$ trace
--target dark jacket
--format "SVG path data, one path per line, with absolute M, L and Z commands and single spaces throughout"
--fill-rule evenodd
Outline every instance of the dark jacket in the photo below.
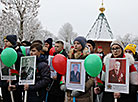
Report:
M 58 73 L 57 74 L 57 80 L 50 79 L 54 82 L 49 92 L 49 94 L 56 96 L 60 96 L 64 98 L 65 94 L 65 92 L 60 89 L 60 83 L 61 77 L 62 75 Z M 65 50 L 63 49 L 62 53 L 59 53 L 65 56 L 66 58 L 67 56 L 67 54 Z M 54 56 L 57 54 L 60 54 L 56 52 L 55 51 Z
M 65 56 L 67 59 L 68 55 L 65 50 L 64 48 L 63 51 L 59 52 L 55 52 L 53 55 L 55 56 L 57 54 L 61 54 Z
M 50 69 L 46 62 L 46 60 L 44 56 L 42 54 L 38 59 L 37 57 L 36 64 L 36 70 L 35 81 L 35 85 L 31 85 L 29 86 L 28 95 L 29 93 L 28 98 L 29 98 L 28 101 L 31 102 L 37 102 L 35 101 L 41 102 L 45 100 L 46 90 L 47 87 L 50 82 Z
M 74 71 L 71 71 L 70 81 L 73 82 L 80 82 L 80 72 L 78 71 L 77 70 L 76 75 Z
M 9 83 L 5 80 L 3 80 L 2 82 L 1 80 L 1 85 L 3 100 L 5 102 L 11 102 L 11 98 L 10 93 L 8 90 Z M 16 85 L 17 90 L 13 91 L 13 95 L 14 99 L 15 102 L 22 102 L 22 92 L 21 88 L 22 90 L 21 86 L 18 85 L 19 76 L 17 76 L 17 80 L 12 81 L 11 85 L 12 83 L 12 85 Z M 20 67 L 20 60 L 21 56 L 23 56 L 22 52 L 19 46 L 15 45 L 16 46 L 11 46 L 11 48 L 15 49 L 15 50 L 17 53 L 17 59 L 15 63 L 15 68 L 19 73 Z

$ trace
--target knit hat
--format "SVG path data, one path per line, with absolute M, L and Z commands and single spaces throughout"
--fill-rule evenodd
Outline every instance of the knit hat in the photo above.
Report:
M 88 40 L 87 43 L 90 43 L 93 47 L 94 49 L 95 47 L 95 42 L 91 40 Z
M 124 48 L 124 46 L 121 41 L 116 40 L 112 42 L 110 46 L 111 47 L 114 45 L 119 45 L 123 50 Z
M 76 38 L 75 38 L 74 42 L 77 41 L 81 44 L 82 48 L 83 49 L 84 49 L 87 41 L 85 40 L 87 39 L 81 36 L 80 36 Z
M 135 56 L 136 48 L 137 46 L 134 44 L 128 44 L 125 48 L 124 50 L 128 50 L 132 51 L 132 52 Z
M 22 41 L 21 44 L 25 43 L 27 47 L 28 46 L 31 46 L 31 43 L 28 41 Z
M 12 45 L 16 45 L 17 40 L 17 36 L 15 35 L 8 35 L 4 38 L 7 39 Z
M 48 43 L 50 46 L 51 49 L 52 47 L 52 42 L 53 42 L 52 38 L 48 38 L 48 39 L 44 41 L 44 43 Z

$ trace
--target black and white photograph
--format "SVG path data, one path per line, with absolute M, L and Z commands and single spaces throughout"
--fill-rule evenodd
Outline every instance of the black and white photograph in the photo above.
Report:
M 84 64 L 84 60 L 78 60 L 72 59 L 68 59 L 67 62 L 67 68 L 66 79 L 66 83 L 67 89 L 71 90 L 75 90 L 84 92 L 85 90 L 85 73 Z
M 35 80 L 35 76 L 36 66 L 35 68 L 36 64 L 36 57 L 34 56 L 24 56 L 26 57 L 21 57 L 20 70 L 19 84 L 21 85 L 28 84 L 34 84 Z
M 2 62 L 0 58 L 0 65 L 1 69 L 0 67 L 1 71 L 0 70 L 1 74 L 1 80 L 16 80 L 16 75 L 11 75 L 10 71 L 12 70 L 10 69 L 14 69 L 15 71 L 15 65 L 14 65 L 10 67 L 5 66 Z

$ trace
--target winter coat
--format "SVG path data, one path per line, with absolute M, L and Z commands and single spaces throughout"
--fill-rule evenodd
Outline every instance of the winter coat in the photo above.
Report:
M 19 76 L 17 76 L 17 80 L 12 81 L 11 85 L 12 83 L 12 85 L 16 85 L 16 89 L 18 90 L 13 91 L 13 95 L 14 99 L 15 102 L 22 102 L 22 89 L 21 91 L 22 87 L 18 85 Z M 10 93 L 8 90 L 9 82 L 8 84 L 7 80 L 2 80 L 1 83 L 1 87 L 2 91 L 3 101 L 10 102 L 11 102 L 11 98 Z M 19 46 L 15 45 L 10 47 L 16 50 L 15 51 L 17 52 L 17 59 L 15 63 L 15 68 L 19 73 L 20 67 L 20 59 L 23 55 L 21 50 Z
M 128 58 L 129 62 L 129 94 L 120 93 L 121 95 L 121 97 L 117 99 L 117 102 L 137 102 L 136 99 L 136 86 L 138 83 L 136 80 L 135 82 L 135 78 L 137 78 L 136 76 L 137 72 L 136 74 L 136 68 L 134 66 L 134 60 L 133 56 L 127 53 L 125 54 L 124 54 L 122 58 Z M 114 97 L 113 92 L 106 92 L 104 90 L 104 86 L 100 86 L 101 90 L 102 90 L 104 91 L 103 94 L 102 102 L 114 102 Z M 112 54 L 109 54 L 105 56 L 104 60 L 104 64 L 102 74 L 102 80 L 105 81 L 105 75 L 106 67 L 105 66 L 107 59 L 111 58 Z
M 52 96 L 56 96 L 55 98 L 56 101 L 56 97 L 58 98 L 62 98 L 60 97 L 64 98 L 65 96 L 65 92 L 60 89 L 60 82 L 62 75 L 58 73 L 57 74 L 57 79 L 56 80 L 52 79 L 50 80 L 53 82 L 52 87 L 51 87 L 49 92 L 48 93 L 50 97 Z M 62 53 L 58 53 L 56 52 L 55 51 L 54 56 L 57 54 L 61 54 L 65 56 L 66 58 L 67 56 L 67 54 L 65 50 L 63 49 L 64 50 L 60 52 Z M 48 96 L 48 100 L 52 101 L 49 99 L 49 98 Z M 59 99 L 57 99 L 57 100 L 58 100 Z M 64 100 L 64 99 L 63 98 L 63 100 Z
M 92 99 L 91 97 L 92 95 L 91 96 L 92 91 L 91 93 L 91 88 L 94 84 L 94 79 L 92 78 L 86 73 L 86 77 L 85 88 L 85 92 L 78 92 L 80 93 L 79 96 L 75 97 L 75 101 L 78 102 L 92 102 L 91 98 Z M 75 52 L 74 49 L 72 49 L 70 50 L 68 55 L 69 59 L 85 59 L 88 54 L 87 55 L 88 50 L 87 52 L 88 49 L 84 49 L 83 51 Z M 69 90 L 67 92 L 67 102 L 73 102 L 73 97 L 71 96 L 71 92 L 73 91 Z
M 46 62 L 46 60 L 44 56 L 42 54 L 38 59 L 37 57 L 36 64 L 36 71 L 35 80 L 35 84 L 33 85 L 29 85 L 28 94 L 28 102 L 41 102 L 45 100 L 46 94 L 46 87 L 47 89 L 49 82 L 50 84 L 50 69 Z

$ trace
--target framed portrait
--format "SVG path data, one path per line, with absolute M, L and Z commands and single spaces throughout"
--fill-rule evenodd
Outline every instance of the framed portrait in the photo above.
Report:
M 52 63 L 52 58 L 53 60 L 54 56 L 49 55 L 48 62 L 49 67 L 50 65 L 51 70 L 54 70 Z
M 12 69 L 16 70 L 15 69 L 15 65 L 14 65 L 10 67 L 8 67 L 3 64 L 1 58 L 0 61 L 0 65 L 1 69 L 0 67 L 1 71 L 0 69 L 1 76 L 1 80 L 16 80 L 16 75 L 10 75 L 11 68 Z
M 106 66 L 106 71 L 105 86 L 105 91 L 114 92 L 125 93 L 129 93 L 129 68 L 128 59 L 124 58 L 110 58 L 107 63 Z
M 67 62 L 67 68 L 66 79 L 66 83 L 67 89 L 74 90 L 76 90 L 84 92 L 85 90 L 85 73 L 84 64 L 84 60 L 77 60 L 73 59 L 72 61 L 72 59 L 68 59 Z
M 36 64 L 36 56 L 24 56 L 26 57 L 21 57 L 20 68 L 19 84 L 19 85 L 23 85 L 27 84 L 31 85 L 35 84 L 35 78 Z
M 134 65 L 138 73 L 138 61 L 135 61 Z
M 53 60 L 54 56 L 50 56 L 49 54 L 48 63 L 48 64 L 50 67 L 51 78 L 52 78 L 57 75 L 57 73 L 53 67 L 52 62 L 52 58 Z

